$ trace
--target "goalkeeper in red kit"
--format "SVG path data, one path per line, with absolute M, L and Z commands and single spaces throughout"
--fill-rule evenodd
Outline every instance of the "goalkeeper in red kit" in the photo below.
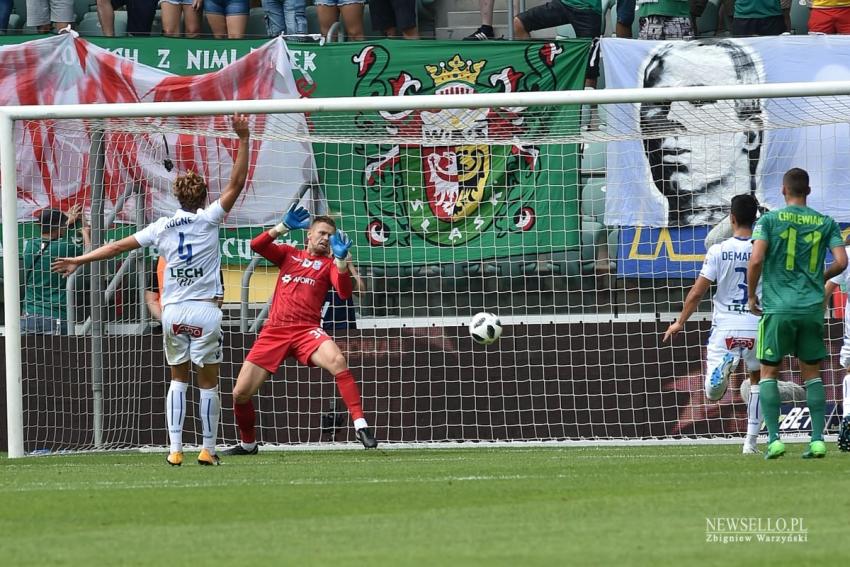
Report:
M 377 447 L 377 442 L 365 419 L 357 384 L 340 349 L 321 327 L 321 309 L 331 285 L 343 299 L 351 298 L 353 285 L 347 261 L 352 242 L 342 231 L 337 231 L 334 220 L 326 216 L 316 216 L 311 223 L 307 209 L 293 205 L 287 212 L 280 224 L 251 240 L 251 249 L 279 267 L 280 271 L 268 319 L 241 368 L 233 391 L 234 411 L 242 442 L 224 453 L 232 455 L 256 454 L 255 413 L 252 399 L 263 383 L 271 377 L 287 357 L 294 356 L 300 364 L 323 368 L 334 376 L 341 396 L 354 422 L 356 437 L 367 449 Z M 305 250 L 273 242 L 277 237 L 294 229 L 308 229 Z

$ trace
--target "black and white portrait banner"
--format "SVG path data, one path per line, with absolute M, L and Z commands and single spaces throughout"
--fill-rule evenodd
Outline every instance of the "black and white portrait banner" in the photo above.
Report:
M 809 171 L 812 189 L 809 205 L 843 222 L 850 221 L 850 109 L 850 97 L 832 98 L 710 100 L 613 105 L 607 108 L 606 127 L 632 139 L 607 144 L 607 190 L 605 222 L 610 225 L 664 227 L 714 225 L 727 216 L 732 195 L 753 192 L 768 208 L 782 207 L 781 177 L 791 167 L 801 167 Z M 781 36 L 743 39 L 701 39 L 689 41 L 638 41 L 604 37 L 602 43 L 605 89 L 759 84 L 850 80 L 850 36 Z

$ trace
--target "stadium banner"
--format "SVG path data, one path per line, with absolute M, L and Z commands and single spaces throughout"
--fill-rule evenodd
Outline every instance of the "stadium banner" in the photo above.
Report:
M 609 124 L 617 124 L 618 135 L 632 139 L 612 142 L 607 145 L 608 180 L 605 219 L 607 225 L 663 227 L 713 225 L 727 216 L 731 196 L 753 191 L 762 203 L 773 209 L 785 205 L 780 191 L 782 174 L 793 166 L 808 169 L 813 191 L 808 205 L 841 221 L 850 221 L 850 171 L 847 167 L 850 125 L 805 126 L 822 120 L 825 102 L 812 99 L 740 99 L 736 101 L 707 101 L 613 105 L 607 109 Z M 692 41 L 640 41 L 612 38 L 601 39 L 606 89 L 850 80 L 850 36 L 814 35 L 731 39 L 699 39 Z M 718 124 L 718 133 L 690 135 L 689 130 L 704 130 Z
M 195 75 L 217 71 L 245 56 L 269 42 L 269 38 L 253 39 L 229 40 L 224 43 L 215 39 L 190 39 L 163 37 L 150 38 L 144 37 L 92 37 L 85 40 L 113 54 L 128 60 L 170 73 L 181 75 Z M 290 51 L 290 62 L 296 68 L 302 67 L 308 72 L 315 67 L 312 60 L 316 53 L 311 49 L 300 49 L 298 44 L 292 43 Z M 0 46 L 17 44 L 34 40 L 34 36 L 4 35 L 0 37 Z M 46 38 L 55 37 L 51 34 L 36 37 Z
M 0 48 L 0 105 L 31 105 L 243 99 L 294 98 L 298 96 L 284 41 L 278 38 L 217 72 L 195 76 L 177 76 L 123 59 L 72 34 L 60 35 Z M 203 136 L 203 131 L 231 131 L 227 117 L 198 117 L 179 134 L 142 133 L 134 136 L 108 130 L 103 137 L 104 187 L 108 210 L 125 192 L 142 191 L 152 218 L 172 213 L 178 206 L 170 191 L 175 176 L 192 169 L 207 178 L 211 198 L 216 198 L 228 181 L 238 142 L 233 137 Z M 30 220 L 42 207 L 51 206 L 66 210 L 75 203 L 88 201 L 92 190 L 88 175 L 91 134 L 84 121 L 18 121 L 16 131 L 19 220 Z M 308 142 L 261 140 L 267 120 L 254 118 L 251 127 L 256 136 L 252 139 L 247 188 L 229 217 L 247 225 L 271 224 L 279 218 L 281 205 L 312 177 L 312 150 Z M 118 222 L 134 219 L 134 204 L 131 198 L 117 216 Z M 305 129 L 305 119 L 299 116 L 276 128 Z M 279 168 L 281 155 L 292 156 L 293 167 Z M 155 127 L 172 119 L 153 122 Z M 169 169 L 165 157 L 172 161 Z
M 706 251 L 704 240 L 708 232 L 708 227 L 700 226 L 663 228 L 643 227 L 620 227 L 619 232 L 619 239 L 617 263 L 617 273 L 623 277 L 650 278 L 664 277 L 690 279 L 698 277 Z
M 566 120 L 563 116 L 580 112 L 576 105 L 544 109 L 508 108 L 399 112 L 360 112 L 329 124 L 311 123 L 314 132 L 320 136 L 324 128 L 343 129 L 363 138 L 373 132 L 385 140 L 405 136 L 429 141 L 424 144 L 357 144 L 352 152 L 334 145 L 314 144 L 316 161 L 329 207 L 340 216 L 342 228 L 355 237 L 358 263 L 383 265 L 458 262 L 505 256 L 560 251 L 579 244 L 580 234 L 578 223 L 579 149 L 577 145 L 524 146 L 510 141 L 529 136 L 544 138 L 551 124 L 577 124 L 578 119 Z M 583 89 L 589 42 L 509 42 L 494 46 L 460 42 L 382 43 L 356 44 L 347 65 L 324 65 L 318 56 L 312 96 L 398 96 Z

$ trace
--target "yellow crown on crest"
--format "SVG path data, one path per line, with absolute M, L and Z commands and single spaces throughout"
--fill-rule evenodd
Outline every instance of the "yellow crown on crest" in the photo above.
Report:
M 475 84 L 480 73 L 487 62 L 484 60 L 476 62 L 471 61 L 464 61 L 457 53 L 447 62 L 440 62 L 439 65 L 426 65 L 425 68 L 433 80 L 436 87 L 448 82 L 461 81 L 471 84 Z

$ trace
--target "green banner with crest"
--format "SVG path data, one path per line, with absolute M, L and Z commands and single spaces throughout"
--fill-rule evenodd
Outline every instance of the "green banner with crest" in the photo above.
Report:
M 500 257 L 561 251 L 578 245 L 579 146 L 555 144 L 533 146 L 521 143 L 525 139 L 545 139 L 552 124 L 578 124 L 579 107 L 565 106 L 554 108 L 497 108 L 393 112 L 360 112 L 326 121 L 313 115 L 312 130 L 320 136 L 330 128 L 351 133 L 353 139 L 379 138 L 387 144 L 314 144 L 315 159 L 330 209 L 339 216 L 341 227 L 354 237 L 356 261 L 366 264 L 411 264 L 461 262 Z M 589 45 L 586 41 L 552 42 L 384 42 L 337 45 L 347 56 L 335 58 L 335 65 L 324 64 L 333 50 L 319 52 L 312 78 L 311 97 L 455 94 L 583 89 Z M 393 134 L 399 135 L 399 143 L 393 143 Z

